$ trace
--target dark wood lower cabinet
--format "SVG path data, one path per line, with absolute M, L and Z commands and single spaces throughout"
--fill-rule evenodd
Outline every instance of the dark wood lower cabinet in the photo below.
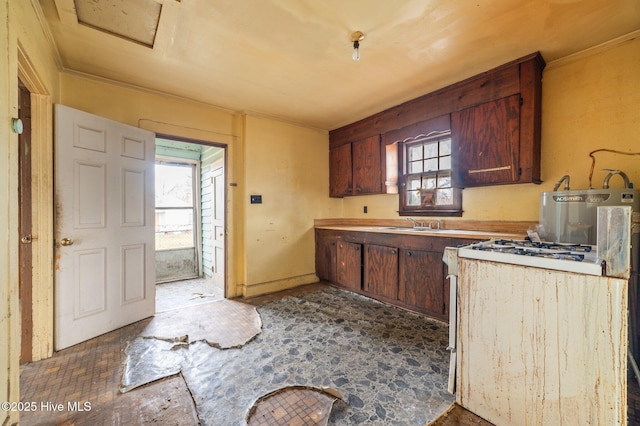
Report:
M 337 238 L 334 236 L 325 236 L 319 233 L 316 237 L 315 247 L 316 249 L 315 263 L 316 267 L 316 273 L 320 279 L 332 282 L 337 282 Z
M 380 296 L 391 299 L 398 299 L 398 248 L 392 247 L 365 244 L 364 267 L 364 290 L 374 295 Z
M 361 244 L 342 241 L 337 241 L 337 283 L 342 285 L 349 289 L 356 290 L 362 290 L 362 246 Z
M 446 313 L 445 298 L 444 266 L 442 260 L 442 253 L 417 250 L 400 250 L 398 298 L 403 303 L 435 316 L 441 317 Z
M 448 321 L 449 293 L 449 283 L 446 279 L 446 268 L 442 260 L 442 255 L 445 247 L 471 244 L 475 240 L 432 236 L 425 236 L 316 229 L 316 272 L 319 277 L 348 289 L 379 300 L 431 316 L 444 321 Z

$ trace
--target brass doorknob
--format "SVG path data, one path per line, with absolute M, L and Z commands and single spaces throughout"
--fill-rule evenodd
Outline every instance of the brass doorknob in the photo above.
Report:
M 69 246 L 73 245 L 74 242 L 73 239 L 69 238 L 63 238 L 62 240 L 61 238 L 60 244 L 63 246 Z

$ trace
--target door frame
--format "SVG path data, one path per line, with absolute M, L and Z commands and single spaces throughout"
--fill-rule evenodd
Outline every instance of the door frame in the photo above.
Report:
M 196 265 L 196 277 L 198 277 L 203 273 L 202 258 L 202 224 L 201 202 L 201 185 L 200 181 L 201 167 L 200 161 L 177 157 L 173 157 L 166 155 L 155 155 L 155 165 L 162 164 L 168 165 L 177 164 L 193 167 L 192 183 L 193 205 L 194 214 L 193 221 L 194 262 Z M 156 276 L 156 284 L 174 281 L 188 280 L 193 278 L 187 278 L 171 279 L 167 281 L 159 281 Z M 157 206 L 154 199 L 154 206 L 157 210 Z M 157 173 L 153 176 L 157 179 Z M 158 251 L 157 246 L 155 252 Z
M 177 142 L 181 142 L 219 148 L 223 150 L 223 173 L 225 185 L 224 188 L 224 226 L 225 230 L 224 235 L 224 298 L 230 297 L 229 286 L 229 263 L 228 242 L 227 238 L 228 234 L 228 212 L 229 208 L 228 189 L 228 158 L 229 150 L 227 144 L 199 139 L 178 136 L 160 132 L 156 132 L 156 138 L 170 140 Z M 202 196 L 199 189 L 198 191 L 198 197 Z M 202 269 L 202 260 L 200 257 L 200 266 Z M 197 224 L 199 229 L 202 224 Z M 202 167 L 199 163 L 198 168 Z
M 31 357 L 32 361 L 49 358 L 53 353 L 54 285 L 54 224 L 54 206 L 52 181 L 53 177 L 53 113 L 51 96 L 38 74 L 22 45 L 18 43 L 17 55 L 18 69 L 18 77 L 30 93 L 31 107 L 31 180 L 32 204 L 32 234 L 35 238 L 31 244 L 32 252 L 32 340 Z

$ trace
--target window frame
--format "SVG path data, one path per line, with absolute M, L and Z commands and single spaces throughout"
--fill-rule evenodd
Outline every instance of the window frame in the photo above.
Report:
M 453 140 L 451 129 L 434 131 L 426 133 L 422 133 L 397 142 L 399 198 L 399 216 L 462 216 L 462 188 L 455 188 L 455 174 L 453 157 L 454 153 Z M 408 205 L 408 180 L 419 176 L 422 180 L 427 176 L 434 176 L 437 178 L 441 172 L 446 172 L 451 182 L 452 198 L 452 204 L 442 205 Z M 432 141 L 438 141 L 447 136 L 450 140 L 451 148 L 448 156 L 451 162 L 449 169 L 440 169 L 427 171 L 423 171 L 416 173 L 408 173 L 409 165 L 408 150 L 413 145 L 420 144 L 424 145 Z M 446 157 L 438 152 L 438 156 L 433 158 L 437 158 L 439 163 L 441 158 Z M 424 161 L 424 155 L 420 161 Z

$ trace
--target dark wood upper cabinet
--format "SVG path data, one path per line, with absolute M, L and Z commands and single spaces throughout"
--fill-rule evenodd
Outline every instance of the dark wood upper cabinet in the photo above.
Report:
M 475 186 L 518 183 L 520 176 L 520 95 L 516 94 L 508 97 L 488 102 L 452 113 L 451 119 L 452 125 L 454 186 L 461 188 Z
M 337 146 L 331 147 L 330 152 L 330 197 L 341 197 L 353 195 L 359 195 L 378 194 L 383 192 L 383 179 L 385 167 L 382 161 L 382 149 L 379 135 L 375 135 L 366 138 Z
M 398 133 L 405 137 L 416 136 L 403 134 L 417 124 L 441 116 L 451 116 L 452 126 L 453 164 L 460 169 L 453 172 L 459 187 L 522 183 L 540 183 L 541 91 L 542 72 L 546 64 L 541 55 L 537 52 L 483 73 L 391 108 L 359 121 L 330 132 L 330 151 L 346 145 L 352 150 L 352 185 L 348 186 L 347 178 L 334 175 L 340 169 L 331 165 L 330 175 L 332 196 L 341 196 L 387 192 L 384 183 L 386 145 L 397 140 Z M 381 183 L 379 188 L 366 188 L 357 184 L 355 169 L 359 167 L 354 161 L 362 155 L 356 153 L 354 141 L 361 141 L 371 137 L 379 138 L 380 134 L 383 141 L 380 159 L 380 179 L 372 176 L 371 167 L 375 167 L 373 161 L 366 166 L 367 176 L 363 181 Z M 351 191 L 333 191 L 340 181 L 343 187 L 350 187 Z
M 330 149 L 330 161 L 329 165 L 330 179 L 330 197 L 342 197 L 352 195 L 353 187 L 352 155 L 351 144 L 346 144 Z
M 378 194 L 382 192 L 382 168 L 380 138 L 378 134 L 352 143 L 353 181 L 355 195 L 368 194 Z

